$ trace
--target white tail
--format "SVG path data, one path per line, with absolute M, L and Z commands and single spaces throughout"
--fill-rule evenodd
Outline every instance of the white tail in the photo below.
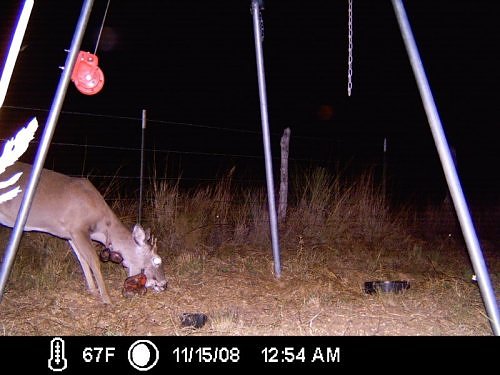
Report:
M 43 169 L 25 226 L 25 231 L 41 231 L 68 240 L 81 265 L 89 290 L 94 293 L 99 292 L 104 303 L 111 303 L 102 275 L 98 256 L 92 244 L 92 240 L 99 242 L 114 252 L 119 253 L 123 259 L 122 265 L 128 269 L 128 277 L 143 272 L 147 279 L 146 287 L 159 291 L 164 290 L 167 284 L 161 262 L 156 250 L 156 240 L 138 224 L 130 232 L 117 217 L 94 186 L 87 179 L 70 177 L 50 170 Z M 16 198 L 0 204 L 0 223 L 13 228 L 16 220 L 23 194 L 19 194 Z M 24 172 L 19 182 L 23 191 L 30 175 L 31 165 L 17 162 L 2 175 L 8 177 L 19 172 Z

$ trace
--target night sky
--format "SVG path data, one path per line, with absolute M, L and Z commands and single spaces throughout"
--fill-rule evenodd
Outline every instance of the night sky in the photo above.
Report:
M 123 119 L 62 115 L 53 141 L 98 143 L 105 145 L 138 146 L 138 125 L 125 117 L 139 118 L 142 109 L 147 109 L 149 119 L 164 121 L 153 125 L 147 146 L 164 149 L 211 153 L 260 155 L 262 150 L 253 30 L 249 1 L 124 1 L 112 0 L 97 53 L 106 81 L 103 91 L 95 96 L 83 96 L 70 84 L 63 111 L 119 116 Z M 319 165 L 331 166 L 337 157 L 347 159 L 360 154 L 368 164 L 380 157 L 383 137 L 387 137 L 394 178 L 407 188 L 443 187 L 443 179 L 426 117 L 390 1 L 354 0 L 354 69 L 352 97 L 347 97 L 347 1 L 287 1 L 267 0 L 262 14 L 264 21 L 264 54 L 273 154 L 279 155 L 279 136 L 286 127 L 292 128 L 291 158 L 317 160 Z M 497 123 L 500 43 L 494 1 L 425 1 L 415 0 L 404 2 L 449 142 L 456 149 L 459 169 L 466 192 L 495 195 L 500 186 Z M 12 131 L 35 114 L 44 125 L 46 112 L 21 108 L 50 108 L 66 55 L 83 1 L 58 1 L 36 0 L 24 44 L 4 106 L 0 111 L 0 134 L 3 138 L 12 135 Z M 0 5 L 0 56 L 4 56 L 20 0 Z M 81 50 L 94 51 L 107 0 L 96 0 Z M 179 126 L 171 123 L 192 124 L 197 126 Z M 196 176 L 193 169 L 184 172 Z M 228 128 L 242 132 L 220 130 Z

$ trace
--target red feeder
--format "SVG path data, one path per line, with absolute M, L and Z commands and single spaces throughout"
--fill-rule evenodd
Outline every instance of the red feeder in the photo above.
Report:
M 104 84 L 104 75 L 102 71 L 98 66 L 98 60 L 97 56 L 88 52 L 80 51 L 71 76 L 71 79 L 74 83 L 77 89 L 82 93 L 86 95 L 93 95 L 99 93 Z

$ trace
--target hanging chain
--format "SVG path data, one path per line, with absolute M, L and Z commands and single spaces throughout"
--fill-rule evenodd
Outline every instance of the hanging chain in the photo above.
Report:
M 261 43 L 263 43 L 264 39 L 264 24 L 262 14 L 262 13 L 259 9 L 259 22 L 261 34 Z
M 259 21 L 260 35 L 261 37 L 260 40 L 262 44 L 264 40 L 264 24 L 261 9 L 263 9 L 262 7 L 258 7 L 258 15 Z M 250 9 L 251 14 L 253 15 L 253 2 L 252 5 Z
M 348 96 L 351 96 L 352 86 L 352 77 L 353 73 L 352 66 L 353 59 L 352 55 L 353 49 L 353 24 L 352 17 L 353 13 L 352 8 L 352 0 L 348 0 L 348 88 L 347 86 L 348 92 Z

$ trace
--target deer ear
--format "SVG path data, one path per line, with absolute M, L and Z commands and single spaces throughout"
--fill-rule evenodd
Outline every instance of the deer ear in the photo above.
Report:
M 136 224 L 134 227 L 132 235 L 135 242 L 140 246 L 144 246 L 146 237 L 146 234 L 140 224 Z

